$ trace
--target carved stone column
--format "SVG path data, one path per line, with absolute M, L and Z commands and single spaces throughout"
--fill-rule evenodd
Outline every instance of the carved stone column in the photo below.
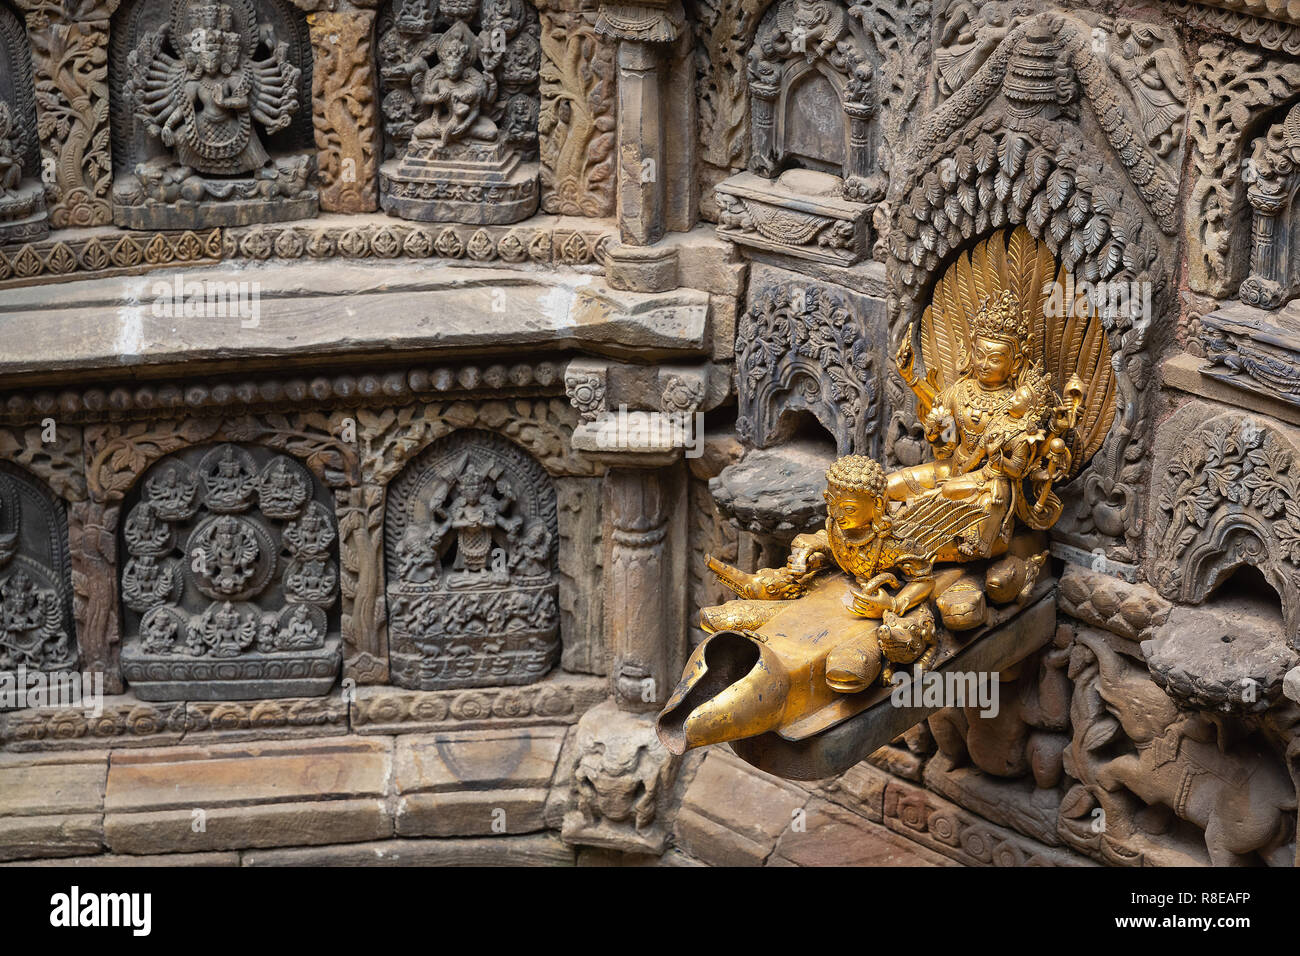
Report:
M 112 175 L 109 121 L 108 48 L 110 20 L 119 0 L 72 0 L 62 5 L 45 0 L 18 0 L 18 6 L 25 12 L 35 80 L 43 180 L 51 225 L 55 228 L 82 227 L 111 224 L 112 212 L 109 197 Z
M 1289 250 L 1289 239 L 1286 228 L 1278 229 L 1278 217 L 1285 207 L 1287 197 L 1262 189 L 1248 190 L 1248 200 L 1253 208 L 1249 275 L 1240 288 L 1241 301 L 1264 308 L 1271 309 L 1279 307 L 1287 296 L 1291 278 L 1288 274 Z
M 312 100 L 314 134 L 317 147 L 320 188 L 321 211 L 356 213 L 378 209 L 378 83 L 371 50 L 375 13 L 369 9 L 344 12 L 313 12 L 307 17 L 313 53 Z
M 638 5 L 608 3 L 601 6 L 595 32 L 618 40 L 618 219 L 622 242 L 635 245 L 652 245 L 663 237 L 666 227 L 669 162 L 667 143 L 665 104 L 671 95 L 663 89 L 669 73 L 665 61 L 666 46 L 678 40 L 684 21 L 680 0 L 654 0 Z M 671 122 L 687 122 L 689 117 L 673 117 Z

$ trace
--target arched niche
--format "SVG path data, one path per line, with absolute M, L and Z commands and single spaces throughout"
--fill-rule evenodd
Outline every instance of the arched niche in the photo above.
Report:
M 490 432 L 466 428 L 437 440 L 411 461 L 387 489 L 384 541 L 390 640 L 390 671 L 393 684 L 421 690 L 523 684 L 539 680 L 557 661 L 560 649 L 557 565 L 558 528 L 555 491 L 551 479 L 537 460 L 508 440 Z
M 49 233 L 41 174 L 31 50 L 22 19 L 7 2 L 0 2 L 0 246 L 39 240 Z
M 0 671 L 30 670 L 63 671 L 77 668 L 78 654 L 73 621 L 66 511 L 62 501 L 51 493 L 44 484 L 14 465 L 0 461 Z
M 340 639 L 338 532 L 331 495 L 315 475 L 294 458 L 260 445 L 224 443 L 191 447 L 158 460 L 142 475 L 125 502 L 119 544 L 123 631 L 122 670 L 127 682 L 143 700 L 225 700 L 324 695 L 335 684 L 341 662 Z

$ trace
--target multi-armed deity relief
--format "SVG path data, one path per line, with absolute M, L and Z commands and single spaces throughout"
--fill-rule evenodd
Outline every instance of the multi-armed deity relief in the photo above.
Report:
M 337 531 L 330 499 L 309 471 L 291 458 L 260 448 L 228 444 L 178 453 L 152 466 L 121 526 L 127 555 L 120 578 L 127 636 L 122 653 L 123 675 L 143 700 L 235 699 L 325 694 L 334 683 L 339 669 Z
M 897 667 L 936 667 L 975 636 L 1005 624 L 1039 594 L 1037 583 L 1048 556 L 1046 535 L 1063 511 L 1057 488 L 1080 470 L 1100 446 L 1114 416 L 1113 372 L 1102 322 L 1043 245 L 1022 228 L 998 232 L 959 257 L 943 277 L 915 335 L 910 328 L 897 355 L 898 371 L 916 394 L 920 421 L 934 460 L 887 473 L 875 460 L 857 455 L 841 458 L 827 471 L 827 528 L 796 537 L 785 566 L 746 574 L 715 560 L 709 564 L 740 599 L 701 611 L 701 627 L 712 634 L 696 649 L 660 723 L 662 737 L 675 750 L 772 731 L 799 740 L 846 719 L 872 703 L 872 689 L 890 681 Z M 922 367 L 917 369 L 914 350 L 919 342 Z
M 41 183 L 30 50 L 22 22 L 5 6 L 0 4 L 0 245 L 43 239 L 49 233 L 43 187 Z
M 20 667 L 35 670 L 60 670 L 76 667 L 78 657 L 73 628 L 67 545 L 66 521 L 61 503 L 29 477 L 7 467 L 0 470 L 0 671 L 12 672 Z
M 534 214 L 538 203 L 538 82 L 541 53 L 537 12 L 523 0 L 394 0 L 380 26 L 379 54 L 383 87 L 383 107 L 390 159 L 382 169 L 384 209 L 408 219 L 478 223 L 512 223 Z
M 315 216 L 318 197 L 311 183 L 315 159 L 310 149 L 310 51 L 296 13 L 272 0 L 184 0 L 139 0 L 118 14 L 120 29 L 115 32 L 113 61 L 115 130 L 114 161 L 119 172 L 113 189 L 115 222 L 134 228 L 193 228 Z
M 389 490 L 385 531 L 392 679 L 401 686 L 424 689 L 522 684 L 539 679 L 554 665 L 560 649 L 555 558 L 558 539 L 555 491 L 541 465 L 524 451 L 489 433 L 459 432 L 438 442 L 410 464 Z

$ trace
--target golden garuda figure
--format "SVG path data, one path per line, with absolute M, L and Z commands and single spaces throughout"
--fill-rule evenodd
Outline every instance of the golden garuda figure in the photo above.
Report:
M 896 356 L 897 370 L 916 396 L 918 421 L 933 452 L 933 460 L 890 472 L 868 457 L 853 455 L 837 460 L 827 472 L 825 529 L 795 537 L 785 565 L 748 574 L 708 557 L 709 567 L 739 598 L 701 611 L 701 627 L 712 636 L 698 646 L 660 721 L 661 735 L 673 750 L 776 730 L 796 737 L 823 729 L 868 705 L 863 691 L 889 683 L 900 665 L 930 666 L 946 641 L 947 657 L 959 646 L 955 635 L 1001 624 L 1032 598 L 1048 553 L 1045 533 L 1063 513 L 1058 491 L 1100 447 L 1114 415 L 1113 368 L 1102 322 L 1049 251 L 1023 228 L 998 232 L 959 257 L 938 284 L 917 335 L 910 325 Z M 914 350 L 918 336 L 924 372 L 917 371 Z

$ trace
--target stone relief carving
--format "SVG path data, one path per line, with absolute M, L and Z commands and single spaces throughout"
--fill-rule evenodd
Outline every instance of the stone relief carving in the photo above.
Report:
M 41 146 L 42 179 L 46 181 L 46 199 L 52 228 L 86 227 L 109 224 L 112 220 L 109 192 L 112 179 L 112 147 L 109 128 L 108 19 L 117 5 L 116 0 L 108 0 L 101 4 L 81 4 L 64 10 L 36 5 L 27 16 L 37 100 L 37 133 Z M 53 181 L 48 180 L 46 170 L 52 171 Z
M 434 443 L 411 462 L 389 488 L 384 531 L 388 587 L 391 674 L 394 684 L 423 690 L 530 683 L 542 677 L 554 664 L 560 651 L 555 556 L 558 534 L 555 494 L 549 477 L 535 459 L 503 438 L 484 431 L 459 431 Z
M 737 341 L 738 438 L 753 447 L 765 448 L 787 437 L 793 413 L 806 410 L 817 418 L 834 439 L 839 454 L 870 453 L 875 447 L 879 404 L 875 356 L 878 346 L 865 315 L 870 315 L 870 300 L 845 293 L 831 286 L 804 282 L 790 272 L 755 266 L 751 281 L 750 306 L 739 322 Z
M 1218 42 L 1203 44 L 1193 70 L 1194 78 L 1189 121 L 1193 149 L 1190 188 L 1184 215 L 1188 255 L 1188 284 L 1192 291 L 1224 297 L 1231 296 L 1246 274 L 1248 257 L 1253 244 L 1247 241 L 1249 222 L 1244 201 L 1243 162 L 1250 147 L 1256 118 L 1293 98 L 1300 89 L 1300 65 L 1286 58 L 1269 56 L 1258 51 Z
M 877 130 L 874 118 L 880 105 L 873 87 L 877 64 L 862 24 L 837 0 L 785 0 L 769 8 L 759 24 L 748 54 L 751 137 L 750 172 L 730 178 L 717 186 L 719 235 L 742 244 L 842 265 L 852 264 L 869 253 L 870 204 L 883 198 L 886 180 L 876 167 Z
M 66 517 L 62 502 L 17 468 L 5 465 L 0 466 L 0 671 L 13 672 L 22 667 L 31 670 L 70 670 L 76 668 L 79 655 L 74 631 Z
M 1167 471 L 1153 506 L 1151 580 L 1164 598 L 1198 605 L 1243 563 L 1258 568 L 1282 600 L 1288 635 L 1295 646 L 1300 625 L 1300 604 L 1295 597 L 1300 580 L 1300 466 L 1296 465 L 1298 443 L 1291 429 L 1241 413 L 1219 411 L 1202 403 L 1193 403 L 1162 426 L 1159 441 Z
M 541 49 L 539 138 L 543 211 L 554 214 L 599 217 L 613 215 L 615 197 L 616 85 L 614 45 L 600 40 L 595 34 L 593 13 L 542 12 L 541 17 Z
M 333 685 L 339 669 L 337 530 L 328 492 L 302 464 L 266 448 L 228 443 L 187 449 L 170 455 L 147 470 L 121 524 L 127 558 L 120 572 L 126 637 L 122 653 L 123 676 L 143 700 L 187 699 L 211 700 L 322 695 Z
M 242 225 L 252 222 L 307 218 L 316 215 L 317 195 L 311 181 L 316 160 L 309 146 L 311 58 L 306 26 L 301 16 L 279 0 L 154 0 L 138 0 L 121 12 L 115 22 L 112 61 L 116 179 L 113 190 L 114 221 L 132 228 L 189 228 Z
M 1300 405 L 1300 357 L 1295 346 L 1298 340 L 1294 313 L 1272 314 L 1232 305 L 1202 316 L 1195 330 L 1195 338 L 1189 341 L 1189 350 L 1196 347 L 1206 362 L 1200 373 L 1241 389 L 1294 405 Z
M 1072 741 L 1065 754 L 1065 770 L 1077 781 L 1061 804 L 1061 835 L 1069 845 L 1117 865 L 1261 864 L 1294 865 L 1296 792 L 1278 748 L 1276 735 L 1233 716 L 1182 710 L 1151 680 L 1131 644 L 1121 650 L 1101 633 L 1079 630 L 1071 653 L 1070 676 L 1075 686 L 1071 707 Z
M 49 233 L 38 144 L 31 52 L 22 22 L 5 6 L 0 6 L 0 245 L 41 240 Z
M 1250 157 L 1244 163 L 1243 180 L 1247 186 L 1246 195 L 1252 210 L 1249 274 L 1240 287 L 1239 295 L 1242 302 L 1268 309 L 1276 309 L 1300 289 L 1300 243 L 1293 242 L 1292 235 L 1295 224 L 1294 196 L 1300 181 L 1300 105 L 1292 107 L 1280 121 L 1269 126 L 1263 135 L 1253 141 Z
M 378 168 L 380 145 L 378 86 L 372 51 L 374 14 L 370 11 L 340 13 L 317 11 L 307 17 L 313 47 L 312 94 L 313 126 L 318 155 L 321 208 L 327 211 L 356 213 L 378 209 Z
M 384 210 L 408 219 L 497 224 L 516 222 L 535 213 L 538 203 L 538 81 L 541 56 L 537 11 L 523 0 L 445 0 L 435 6 L 426 0 L 394 0 L 381 17 L 379 52 L 386 134 L 393 157 L 381 169 Z

